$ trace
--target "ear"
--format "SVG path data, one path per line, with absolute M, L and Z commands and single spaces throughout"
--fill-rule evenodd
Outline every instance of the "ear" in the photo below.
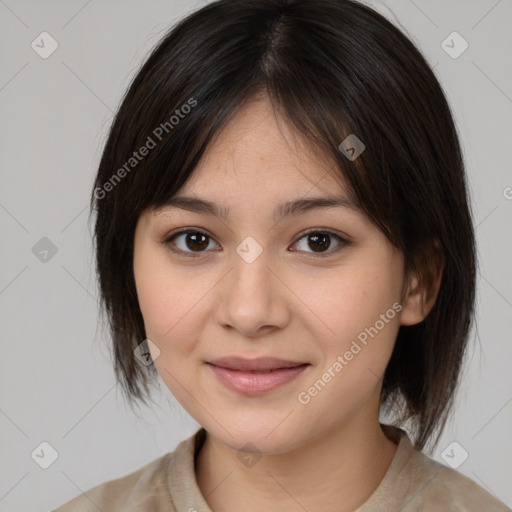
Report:
M 419 323 L 424 320 L 432 309 L 437 298 L 441 284 L 444 267 L 444 258 L 439 240 L 433 240 L 430 250 L 423 252 L 423 256 L 418 264 L 418 269 L 411 273 L 406 283 L 406 290 L 402 302 L 403 308 L 401 314 L 401 325 L 414 325 Z

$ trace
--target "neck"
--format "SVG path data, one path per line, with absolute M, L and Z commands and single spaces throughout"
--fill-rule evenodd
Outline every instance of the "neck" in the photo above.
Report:
M 295 450 L 280 454 L 264 455 L 251 467 L 244 466 L 238 457 L 239 452 L 223 444 L 208 434 L 196 459 L 196 474 L 198 485 L 212 512 L 230 512 L 235 510 L 254 511 L 265 510 L 270 512 L 286 510 L 296 507 L 308 510 L 322 510 L 326 512 L 350 512 L 362 505 L 380 484 L 395 454 L 397 446 L 385 436 L 379 425 L 378 420 L 374 420 L 372 429 L 356 421 L 342 428 L 333 429 Z

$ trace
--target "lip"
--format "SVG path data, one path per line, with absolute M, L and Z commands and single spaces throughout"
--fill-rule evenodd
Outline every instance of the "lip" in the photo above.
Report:
M 221 358 L 207 363 L 222 384 L 233 390 L 246 395 L 260 395 L 269 392 L 294 379 L 308 367 L 310 363 L 297 362 L 268 357 L 264 357 L 253 359 L 246 359 L 235 357 Z

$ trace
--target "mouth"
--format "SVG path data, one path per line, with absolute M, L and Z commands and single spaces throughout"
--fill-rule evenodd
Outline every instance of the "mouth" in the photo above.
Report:
M 251 359 L 247 359 L 236 357 L 227 357 L 210 361 L 207 363 L 224 369 L 248 372 L 261 372 L 261 373 L 274 371 L 280 369 L 294 368 L 308 363 L 291 361 L 270 357 L 263 357 Z
M 235 357 L 229 357 L 212 361 L 207 363 L 219 381 L 225 386 L 237 392 L 247 395 L 260 395 L 271 391 L 289 382 L 295 378 L 308 367 L 310 363 L 299 362 L 267 357 L 252 359 L 246 359 Z

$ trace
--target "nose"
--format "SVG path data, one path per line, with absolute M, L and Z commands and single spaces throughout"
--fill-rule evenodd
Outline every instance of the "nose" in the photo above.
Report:
M 289 322 L 290 316 L 289 304 L 290 300 L 290 294 L 280 275 L 278 262 L 272 261 L 271 254 L 250 237 L 245 244 L 241 243 L 233 255 L 233 266 L 217 288 L 217 295 L 215 299 L 218 303 L 215 316 L 219 325 L 236 330 L 243 336 L 249 338 L 254 338 L 283 327 Z

